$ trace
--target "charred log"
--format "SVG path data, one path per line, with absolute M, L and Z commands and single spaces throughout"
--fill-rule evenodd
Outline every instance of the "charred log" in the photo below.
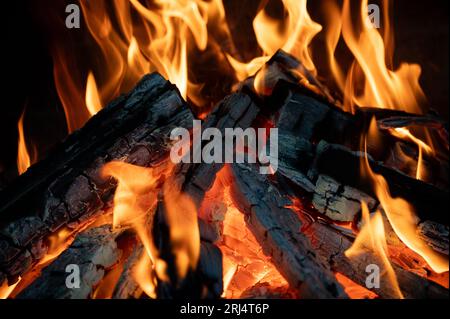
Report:
M 71 135 L 46 159 L 33 166 L 0 194 L 0 271 L 6 275 L 12 284 L 18 276 L 28 271 L 45 253 L 45 237 L 65 225 L 75 229 L 81 224 L 108 207 L 116 185 L 110 181 L 106 181 L 99 176 L 99 170 L 105 163 L 115 159 L 142 166 L 156 166 L 168 159 L 169 143 L 169 134 L 173 127 L 191 127 L 193 116 L 176 88 L 157 74 L 151 74 L 143 78 L 133 91 L 117 99 L 86 123 L 84 127 Z

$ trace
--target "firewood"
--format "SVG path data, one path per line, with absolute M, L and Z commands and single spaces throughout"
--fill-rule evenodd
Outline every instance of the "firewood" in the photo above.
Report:
M 415 207 L 418 217 L 422 220 L 431 220 L 443 224 L 448 224 L 448 217 L 441 212 L 448 210 L 448 190 L 441 189 L 433 185 L 411 177 L 385 166 L 381 163 L 374 161 L 369 155 L 368 157 L 371 168 L 375 173 L 380 174 L 387 180 L 392 196 L 397 197 L 401 197 L 409 202 Z M 320 174 L 325 174 L 333 178 L 342 184 L 356 188 L 375 198 L 371 185 L 364 180 L 360 172 L 360 164 L 364 154 L 361 152 L 352 151 L 341 145 L 331 144 L 324 141 L 320 141 L 317 146 L 313 165 L 309 173 L 309 177 L 313 180 Z
M 320 287 L 333 287 L 325 284 L 324 278 L 329 270 L 340 273 L 364 287 L 367 276 L 366 267 L 370 264 L 380 264 L 380 260 L 372 252 L 368 252 L 356 261 L 348 259 L 344 253 L 352 244 L 352 240 L 322 221 L 312 221 L 306 217 L 312 215 L 308 212 L 301 216 L 286 208 L 292 206 L 291 200 L 275 185 L 266 178 L 250 168 L 242 165 L 233 165 L 233 175 L 237 187 L 232 188 L 235 192 L 233 198 L 234 202 L 247 216 L 247 223 L 266 253 L 272 257 L 273 262 L 290 284 L 292 289 L 293 283 L 292 276 L 301 276 L 302 270 L 297 269 L 297 263 L 305 263 L 301 269 L 313 269 L 308 277 L 312 277 L 319 272 L 319 277 L 310 283 L 318 294 L 323 294 Z M 394 265 L 401 290 L 407 298 L 448 298 L 448 290 L 436 283 L 413 272 Z M 382 298 L 394 298 L 398 297 L 390 284 L 382 281 L 380 288 L 373 291 Z M 328 278 L 329 284 L 334 280 Z M 297 244 L 291 247 L 293 241 Z M 311 263 L 317 265 L 311 266 L 307 261 Z
M 290 284 L 291 288 L 296 290 L 301 298 L 342 298 L 346 296 L 341 286 L 335 279 L 329 268 L 329 265 L 324 264 L 316 255 L 308 238 L 303 235 L 300 231 L 302 224 L 295 214 L 285 207 L 290 201 L 281 196 L 278 190 L 269 183 L 267 177 L 259 174 L 246 164 L 232 164 L 232 173 L 235 183 L 232 187 L 233 202 L 246 216 L 247 225 L 261 245 L 266 255 L 271 256 L 273 263 Z
M 345 256 L 344 252 L 351 247 L 352 243 L 350 239 L 336 231 L 332 230 L 329 226 L 320 222 L 315 222 L 305 228 L 304 233 L 311 241 L 315 251 L 326 259 L 334 271 L 341 273 L 360 285 L 364 286 L 368 275 L 366 268 L 369 264 L 381 265 L 380 261 L 371 250 L 357 258 L 350 259 Z M 393 264 L 393 267 L 401 290 L 405 298 L 411 298 L 415 299 L 422 298 L 448 298 L 449 293 L 447 289 L 434 282 Z M 379 296 L 383 298 L 399 298 L 393 289 L 391 283 L 381 277 L 380 288 L 371 289 Z
M 342 185 L 330 177 L 325 175 L 319 175 L 316 183 L 315 192 L 312 201 L 313 205 L 319 212 L 336 221 L 345 222 L 353 222 L 361 210 L 361 201 L 365 202 L 368 206 L 368 207 L 371 212 L 376 206 L 376 202 L 373 198 L 354 188 Z
M 193 116 L 176 88 L 156 73 L 144 77 L 134 90 L 111 103 L 86 123 L 84 127 L 71 135 L 45 159 L 33 166 L 0 194 L 0 267 L 11 283 L 18 277 L 30 269 L 43 255 L 33 253 L 38 245 L 45 244 L 45 237 L 65 225 L 76 228 L 87 220 L 93 218 L 109 205 L 116 186 L 114 182 L 106 181 L 99 176 L 99 170 L 105 163 L 115 159 L 143 166 L 156 166 L 168 159 L 170 143 L 168 139 L 171 129 L 178 126 L 189 128 L 192 124 Z
M 421 238 L 431 247 L 435 250 L 443 254 L 449 255 L 449 227 L 432 221 L 422 221 L 418 226 L 418 232 Z
M 171 251 L 168 226 L 165 220 L 165 207 L 162 201 L 158 203 L 153 236 L 161 257 L 169 265 L 167 270 L 171 283 L 158 279 L 158 298 L 181 298 L 220 297 L 223 288 L 221 254 L 217 247 L 208 243 L 216 240 L 217 235 L 214 230 L 209 229 L 200 221 L 200 229 L 205 240 L 201 244 L 199 267 L 195 271 L 191 271 L 183 281 L 178 278 L 174 262 L 174 257 Z M 231 95 L 218 104 L 202 125 L 202 130 L 213 126 L 223 132 L 225 128 L 233 128 L 237 127 L 245 129 L 250 126 L 258 114 L 259 110 L 248 95 L 238 92 Z M 205 192 L 212 187 L 218 171 L 223 167 L 222 163 L 207 164 L 203 163 L 179 163 L 174 170 L 174 182 L 178 184 L 185 194 L 191 198 L 198 209 L 204 198 Z
M 111 231 L 110 226 L 102 226 L 97 228 L 93 228 L 79 234 L 71 246 L 62 253 L 59 257 L 43 270 L 40 276 L 29 286 L 16 297 L 20 299 L 87 299 L 92 292 L 95 285 L 98 284 L 105 274 L 105 269 L 113 266 L 119 259 L 121 252 L 118 248 L 115 240 L 118 234 Z M 66 268 L 71 265 L 78 268 L 79 272 L 71 268 Z M 74 276 L 73 282 L 69 277 L 72 272 Z M 76 283 L 79 278 L 79 284 Z

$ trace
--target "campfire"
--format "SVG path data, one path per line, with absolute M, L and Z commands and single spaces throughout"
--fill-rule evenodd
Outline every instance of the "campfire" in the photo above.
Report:
M 223 0 L 95 0 L 79 0 L 72 10 L 80 9 L 82 28 L 73 32 L 83 39 L 83 46 L 55 41 L 51 47 L 55 85 L 67 122 L 68 136 L 45 157 L 38 157 L 39 150 L 28 142 L 24 129 L 25 110 L 18 123 L 17 178 L 0 190 L 0 298 L 132 299 L 269 298 L 297 299 L 322 298 L 448 298 L 449 251 L 448 240 L 448 123 L 431 109 L 419 83 L 421 68 L 418 64 L 394 63 L 394 43 L 389 0 L 375 6 L 367 1 L 324 1 L 325 23 L 321 25 L 308 14 L 307 0 L 255 1 L 255 17 L 237 11 L 241 19 L 252 19 L 254 44 L 245 33 L 237 39 Z M 310 45 L 320 37 L 324 43 L 323 51 L 312 50 Z M 327 65 L 328 73 L 319 72 L 317 62 Z M 343 51 L 348 64 L 337 58 Z M 54 33 L 55 40 L 65 36 Z

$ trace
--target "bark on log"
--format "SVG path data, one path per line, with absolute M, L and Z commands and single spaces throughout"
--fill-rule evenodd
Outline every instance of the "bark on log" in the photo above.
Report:
M 156 166 L 168 158 L 169 145 L 168 138 L 170 131 L 175 127 L 191 128 L 193 118 L 192 114 L 176 88 L 158 74 L 152 74 L 144 77 L 130 94 L 119 97 L 87 122 L 83 128 L 69 136 L 48 158 L 34 165 L 14 183 L 0 193 L 0 272 L 6 275 L 12 284 L 18 276 L 28 271 L 45 253 L 36 254 L 34 248 L 40 245 L 46 247 L 45 237 L 65 225 L 75 228 L 81 223 L 107 208 L 115 188 L 115 182 L 106 181 L 99 177 L 98 173 L 103 164 L 115 159 L 142 166 Z
M 249 166 L 241 164 L 232 164 L 232 173 L 235 184 L 232 188 L 233 201 L 236 205 L 246 216 L 248 226 L 262 247 L 266 255 L 271 256 L 274 264 L 293 289 L 297 290 L 301 298 L 342 298 L 346 296 L 341 286 L 335 279 L 328 266 L 318 258 L 308 239 L 299 230 L 303 225 L 293 212 L 285 207 L 290 202 L 281 196 L 278 190 L 269 183 L 266 176 L 260 175 Z
M 168 266 L 167 271 L 171 280 L 169 284 L 162 280 L 158 280 L 158 298 L 190 298 L 194 299 L 203 298 L 219 297 L 223 291 L 222 272 L 221 256 L 220 250 L 206 241 L 214 241 L 215 231 L 209 230 L 200 221 L 200 228 L 204 233 L 205 241 L 201 243 L 201 254 L 198 268 L 194 271 L 189 273 L 184 280 L 180 281 L 177 277 L 177 272 L 173 254 L 171 250 L 168 227 L 165 220 L 166 212 L 162 200 L 158 205 L 156 221 L 153 234 L 154 240 L 160 253 L 160 257 L 165 260 Z M 202 133 L 205 129 L 214 127 L 220 130 L 223 138 L 225 128 L 239 128 L 246 129 L 250 126 L 260 111 L 247 95 L 239 92 L 229 96 L 216 106 L 212 113 L 207 117 L 202 127 Z M 202 202 L 206 191 L 211 188 L 215 180 L 217 172 L 224 166 L 220 163 L 180 163 L 174 170 L 174 182 L 178 184 L 183 192 L 191 198 L 198 210 Z M 202 145 L 193 145 L 201 150 Z
M 363 201 L 367 204 L 370 211 L 371 211 L 375 208 L 377 203 L 374 199 L 360 191 L 351 187 L 342 185 L 330 177 L 325 175 L 319 175 L 316 183 L 315 192 L 313 196 L 312 203 L 317 210 L 331 219 L 335 221 L 344 222 L 353 222 L 358 216 L 361 210 L 361 202 Z
M 367 266 L 373 264 L 378 265 L 383 270 L 381 261 L 371 251 L 356 258 L 350 259 L 346 257 L 344 253 L 352 244 L 351 240 L 326 225 L 319 222 L 315 222 L 305 228 L 304 233 L 307 237 L 311 239 L 312 245 L 316 252 L 328 261 L 333 271 L 341 273 L 357 283 L 365 287 L 368 274 L 366 271 Z M 434 282 L 420 276 L 393 264 L 394 271 L 395 271 L 400 288 L 405 298 L 421 299 L 424 298 L 448 298 L 449 294 L 448 290 Z M 381 277 L 380 288 L 371 290 L 383 298 L 399 298 L 388 279 Z
M 67 249 L 54 261 L 50 265 L 43 269 L 39 277 L 17 296 L 18 299 L 87 299 L 93 291 L 93 287 L 100 282 L 105 274 L 105 270 L 113 266 L 119 259 L 121 252 L 118 248 L 115 240 L 118 234 L 112 232 L 109 226 L 100 226 L 102 227 L 93 228 L 79 234 L 71 246 Z M 67 268 L 70 264 L 78 268 L 79 272 L 73 268 Z M 75 287 L 70 284 L 76 284 L 79 279 L 79 284 Z
M 448 226 L 448 215 L 441 213 L 448 210 L 448 200 L 449 192 L 429 184 L 406 175 L 398 171 L 389 168 L 378 162 L 373 161 L 369 156 L 370 166 L 375 173 L 380 174 L 385 178 L 389 186 L 392 196 L 397 197 L 401 197 L 408 201 L 415 207 L 418 217 L 422 220 L 432 220 Z M 322 141 L 317 145 L 315 159 L 311 169 L 308 175 L 313 180 L 320 174 L 325 174 L 332 177 L 341 183 L 358 189 L 374 197 L 372 186 L 363 179 L 360 170 L 360 164 L 364 154 L 360 152 L 354 152 L 341 145 L 333 144 Z

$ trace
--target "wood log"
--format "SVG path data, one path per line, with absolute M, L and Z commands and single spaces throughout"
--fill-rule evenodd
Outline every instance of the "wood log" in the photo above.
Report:
M 431 247 L 435 250 L 443 254 L 449 255 L 449 227 L 445 225 L 442 225 L 432 221 L 422 221 L 418 226 L 418 232 L 420 237 Z
M 94 286 L 98 284 L 105 274 L 105 270 L 111 267 L 117 262 L 120 257 L 121 252 L 118 248 L 115 240 L 118 234 L 111 231 L 110 226 L 100 226 L 102 227 L 93 228 L 80 233 L 70 247 L 63 252 L 59 257 L 43 270 L 39 277 L 17 296 L 18 299 L 86 299 L 92 294 Z M 72 268 L 66 268 L 69 266 L 79 267 L 77 271 Z M 73 281 L 69 276 L 73 274 Z M 76 286 L 77 281 L 80 283 Z
M 209 297 L 219 297 L 223 291 L 222 272 L 222 264 L 217 262 L 221 258 L 221 254 L 217 247 L 207 242 L 215 240 L 216 234 L 214 230 L 208 230 L 201 221 L 200 228 L 204 233 L 205 241 L 201 243 L 201 253 L 199 266 L 195 271 L 191 271 L 182 281 L 177 276 L 177 272 L 173 254 L 171 250 L 169 235 L 169 229 L 165 219 L 166 213 L 164 203 L 160 200 L 157 210 L 153 236 L 161 258 L 168 264 L 167 272 L 170 279 L 170 284 L 159 278 L 158 285 L 158 298 L 168 299 L 191 298 L 195 299 Z M 238 128 L 246 129 L 252 124 L 258 114 L 259 110 L 247 94 L 238 92 L 229 96 L 219 103 L 208 116 L 202 126 L 202 130 L 212 127 L 219 129 L 224 137 L 225 128 Z M 177 184 L 181 190 L 193 200 L 198 210 L 204 198 L 205 192 L 211 188 L 215 180 L 217 172 L 224 166 L 220 163 L 209 164 L 203 163 L 179 163 L 174 170 L 173 182 Z M 195 145 L 201 149 L 202 145 Z
M 315 192 L 313 196 L 312 203 L 317 210 L 331 219 L 335 221 L 344 222 L 353 222 L 358 216 L 361 210 L 361 202 L 363 201 L 367 204 L 370 211 L 372 211 L 376 206 L 377 202 L 373 198 L 362 192 L 354 188 L 340 184 L 329 176 L 323 175 L 319 175 L 316 183 Z
M 288 200 L 280 195 L 279 191 L 269 183 L 266 176 L 260 174 L 246 164 L 232 164 L 232 173 L 235 183 L 232 188 L 233 203 L 245 214 L 248 226 L 262 247 L 266 255 L 271 256 L 273 263 L 290 284 L 291 288 L 297 290 L 301 298 L 342 298 L 346 296 L 341 286 L 335 279 L 329 268 L 329 265 L 324 264 L 316 255 L 308 239 L 300 231 L 302 224 L 295 214 L 284 206 L 290 204 Z
M 315 222 L 305 228 L 303 232 L 311 240 L 314 250 L 320 255 L 327 260 L 334 272 L 335 271 L 341 273 L 362 286 L 366 286 L 366 281 L 368 274 L 366 267 L 372 264 L 377 265 L 383 270 L 381 261 L 370 250 L 358 257 L 350 260 L 344 253 L 352 244 L 351 240 L 321 222 Z M 449 294 L 448 290 L 434 282 L 427 279 L 393 264 L 393 266 L 398 282 L 400 288 L 405 298 L 421 299 L 422 298 L 448 298 Z M 370 289 L 383 298 L 399 298 L 398 294 L 396 293 L 388 279 L 382 276 L 380 282 L 380 287 Z
M 448 210 L 448 200 L 449 192 L 424 182 L 411 177 L 385 166 L 381 163 L 375 161 L 368 156 L 371 168 L 375 173 L 380 174 L 386 179 L 393 197 L 401 197 L 411 203 L 415 209 L 418 216 L 421 220 L 432 220 L 441 224 L 448 225 L 448 216 L 441 213 Z M 364 156 L 363 152 L 354 152 L 341 145 L 333 144 L 322 141 L 316 146 L 316 155 L 311 169 L 308 174 L 311 179 L 315 180 L 319 174 L 325 174 L 333 178 L 341 183 L 358 189 L 375 198 L 371 185 L 362 176 L 360 170 L 360 163 Z
M 311 221 L 308 217 L 312 214 L 306 211 L 296 215 L 287 207 L 292 206 L 292 202 L 281 192 L 277 186 L 270 183 L 265 177 L 261 177 L 256 171 L 234 165 L 233 169 L 236 186 L 233 199 L 237 206 L 246 214 L 249 227 L 255 235 L 266 253 L 272 256 L 273 262 L 292 286 L 291 271 L 297 277 L 303 270 L 298 270 L 296 264 L 300 260 L 306 262 L 300 247 L 305 243 L 311 257 L 318 265 L 310 266 L 316 271 L 325 268 L 342 274 L 364 287 L 367 276 L 366 267 L 370 264 L 376 264 L 380 265 L 380 261 L 372 252 L 368 252 L 355 261 L 347 258 L 344 253 L 353 244 L 349 238 L 322 221 Z M 394 265 L 400 287 L 406 298 L 448 298 L 448 290 L 434 282 L 420 276 L 413 272 Z M 379 289 L 372 290 L 381 298 L 399 298 L 385 277 Z M 315 288 L 320 294 L 321 281 L 316 278 L 311 284 L 320 286 Z M 295 248 L 290 246 L 292 241 L 296 242 Z M 291 256 L 290 262 L 282 262 Z M 301 269 L 310 269 L 305 264 Z M 297 238 L 301 238 L 302 242 L 298 243 Z M 248 183 L 246 187 L 244 183 Z M 309 206 L 305 203 L 305 207 Z
M 0 194 L 0 270 L 12 283 L 32 267 L 44 254 L 34 254 L 34 247 L 41 245 L 46 246 L 45 237 L 65 225 L 75 228 L 108 207 L 116 186 L 114 182 L 100 178 L 99 171 L 103 164 L 115 159 L 142 166 L 156 166 L 168 159 L 170 131 L 175 127 L 191 128 L 193 118 L 192 114 L 176 88 L 158 74 L 152 74 L 144 77 L 130 93 L 120 97 L 106 107 L 86 123 L 84 127 L 71 135 L 45 159 L 33 166 Z

